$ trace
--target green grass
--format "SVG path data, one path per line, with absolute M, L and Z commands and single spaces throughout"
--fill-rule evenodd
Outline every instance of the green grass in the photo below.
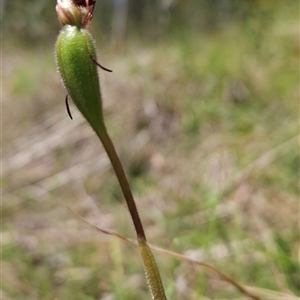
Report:
M 299 247 L 298 221 L 299 217 L 299 170 L 298 131 L 299 51 L 297 31 L 298 15 L 297 7 L 283 4 L 267 8 L 267 19 L 257 12 L 249 19 L 238 24 L 229 23 L 211 34 L 179 32 L 178 36 L 171 35 L 156 44 L 129 39 L 121 52 L 109 45 L 100 48 L 99 61 L 114 70 L 113 75 L 101 73 L 105 97 L 105 112 L 109 131 L 125 165 L 150 244 L 196 257 L 246 285 L 255 287 L 258 294 L 263 294 L 258 288 L 266 289 L 261 299 L 286 299 L 288 294 L 300 296 L 298 255 Z M 111 299 L 149 299 L 142 263 L 136 248 L 101 234 L 71 213 L 65 206 L 70 207 L 98 226 L 112 230 L 129 237 L 135 237 L 132 225 L 114 175 L 106 161 L 102 147 L 72 105 L 73 121 L 69 120 L 64 105 L 64 92 L 56 72 L 52 49 L 25 49 L 12 42 L 4 46 L 3 85 L 3 136 L 3 246 L 2 251 L 3 299 L 70 299 L 74 300 Z M 199 267 L 182 262 L 164 254 L 155 254 L 169 299 L 244 299 L 236 289 Z

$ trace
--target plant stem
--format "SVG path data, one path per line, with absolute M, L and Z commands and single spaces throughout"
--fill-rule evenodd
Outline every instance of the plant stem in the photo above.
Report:
M 102 143 L 105 149 L 110 160 L 118 180 L 120 185 L 128 207 L 131 216 L 137 235 L 138 239 L 142 239 L 146 241 L 146 237 L 140 217 L 133 197 L 128 181 L 123 168 L 112 141 L 109 136 L 105 126 L 105 123 L 101 127 L 101 131 L 96 132 Z
M 162 282 L 158 268 L 154 257 L 151 250 L 146 241 L 146 237 L 142 223 L 130 188 L 128 181 L 121 163 L 114 146 L 109 136 L 104 123 L 103 123 L 99 130 L 95 130 L 103 145 L 110 160 L 120 185 L 128 207 L 136 232 L 142 258 L 148 282 L 152 295 L 152 300 L 167 300 Z

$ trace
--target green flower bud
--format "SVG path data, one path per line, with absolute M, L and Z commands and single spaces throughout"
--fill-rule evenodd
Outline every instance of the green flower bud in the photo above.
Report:
M 97 66 L 93 59 L 96 59 L 96 53 L 93 40 L 87 29 L 76 26 L 69 25 L 65 25 L 62 29 L 58 37 L 56 44 L 56 58 L 58 69 L 65 87 L 69 95 L 79 110 L 96 132 L 99 132 L 99 128 L 103 126 L 102 101 Z

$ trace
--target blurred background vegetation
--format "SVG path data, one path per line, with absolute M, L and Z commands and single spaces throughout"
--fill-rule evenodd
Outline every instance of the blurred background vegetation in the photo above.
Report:
M 185 254 L 210 264 L 245 285 L 263 299 L 297 299 L 300 294 L 299 261 L 299 103 L 299 5 L 298 1 L 238 0 L 98 0 L 91 29 L 96 39 L 100 63 L 114 71 L 111 75 L 100 71 L 107 125 L 122 159 L 144 222 L 150 243 Z M 2 184 L 3 188 L 2 227 L 2 299 L 32 300 L 36 299 L 109 300 L 150 299 L 137 249 L 99 233 L 68 210 L 67 205 L 99 227 L 110 229 L 128 237 L 135 237 L 119 187 L 101 145 L 72 104 L 73 122 L 69 119 L 64 106 L 65 93 L 56 70 L 54 58 L 54 43 L 60 28 L 55 11 L 55 0 L 16 1 L 0 0 L 2 33 Z M 162 254 L 156 255 L 169 299 L 248 299 L 230 285 L 203 269 Z

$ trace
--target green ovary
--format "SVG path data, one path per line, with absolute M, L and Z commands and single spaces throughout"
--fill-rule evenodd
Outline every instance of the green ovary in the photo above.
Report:
M 59 72 L 68 93 L 77 107 L 96 132 L 103 125 L 102 107 L 102 101 L 97 66 L 90 57 L 96 58 L 96 53 L 93 40 L 90 34 L 86 29 L 75 26 L 65 25 L 59 34 L 56 45 L 56 59 Z

